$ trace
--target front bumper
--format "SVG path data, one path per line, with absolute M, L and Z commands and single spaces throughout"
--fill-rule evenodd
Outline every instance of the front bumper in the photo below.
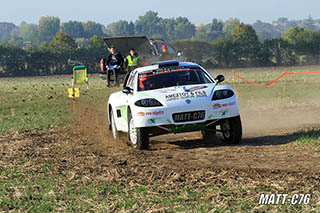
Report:
M 181 133 L 198 131 L 208 129 L 212 129 L 213 126 L 218 125 L 220 120 L 212 120 L 202 123 L 187 124 L 179 125 L 167 125 L 148 127 L 144 127 L 148 129 L 148 132 L 150 137 L 164 134 L 168 134 L 172 133 L 176 134 Z
M 139 128 L 148 127 L 165 126 L 169 125 L 170 126 L 178 126 L 194 124 L 203 124 L 217 120 L 238 116 L 239 115 L 238 104 L 236 100 L 231 100 L 227 101 L 218 101 L 211 103 L 206 106 L 202 105 L 198 106 L 193 106 L 189 108 L 185 107 L 184 108 L 180 107 L 171 108 L 159 107 L 149 109 L 138 107 L 134 108 L 132 112 L 134 118 L 135 126 Z M 203 109 L 205 112 L 205 118 L 201 120 L 181 122 L 175 122 L 172 115 L 176 113 L 196 111 L 202 111 Z

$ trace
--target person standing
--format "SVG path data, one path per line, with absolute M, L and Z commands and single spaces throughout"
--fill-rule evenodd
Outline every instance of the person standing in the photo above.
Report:
M 111 45 L 110 47 L 110 51 L 111 53 L 108 57 L 106 62 L 107 74 L 107 85 L 109 88 L 110 84 L 110 80 L 111 72 L 113 72 L 114 76 L 114 80 L 117 86 L 118 84 L 118 71 L 119 73 L 124 61 L 122 55 L 118 52 L 116 50 L 115 46 Z
M 137 53 L 132 47 L 130 50 L 130 51 L 129 55 L 126 57 L 127 61 L 127 72 L 128 74 L 135 69 L 140 66 L 140 57 Z

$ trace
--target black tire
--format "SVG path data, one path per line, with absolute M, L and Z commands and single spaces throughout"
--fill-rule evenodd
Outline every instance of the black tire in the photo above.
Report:
M 216 140 L 216 127 L 213 127 L 215 128 L 201 130 L 201 131 L 203 138 L 204 143 L 209 144 L 213 144 Z
M 133 120 L 131 112 L 129 110 L 128 117 L 128 136 L 130 144 L 135 148 L 140 149 L 140 150 L 147 149 L 149 145 L 149 136 L 147 130 L 147 128 L 135 128 L 133 125 Z
M 221 126 L 222 134 L 224 138 L 225 141 L 230 144 L 238 144 L 241 142 L 242 136 L 242 126 L 240 116 L 236 116 L 236 117 L 229 118 L 222 121 L 221 122 Z
M 119 138 L 119 132 L 118 132 L 116 127 L 114 115 L 112 109 L 110 109 L 110 129 L 112 133 L 113 138 L 116 140 Z

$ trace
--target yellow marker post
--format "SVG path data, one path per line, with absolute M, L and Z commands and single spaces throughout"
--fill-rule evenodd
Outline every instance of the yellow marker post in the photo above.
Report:
M 80 94 L 80 92 L 79 88 L 68 88 L 68 97 L 71 98 L 79 98 Z

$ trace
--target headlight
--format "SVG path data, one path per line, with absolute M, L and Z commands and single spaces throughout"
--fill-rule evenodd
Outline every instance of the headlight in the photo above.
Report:
M 151 98 L 147 99 L 145 99 L 139 100 L 135 102 L 135 105 L 141 107 L 154 107 L 163 106 L 158 100 Z
M 233 96 L 234 94 L 235 93 L 231 90 L 218 90 L 216 91 L 215 91 L 213 96 L 212 99 L 213 100 L 217 100 L 229 98 Z

